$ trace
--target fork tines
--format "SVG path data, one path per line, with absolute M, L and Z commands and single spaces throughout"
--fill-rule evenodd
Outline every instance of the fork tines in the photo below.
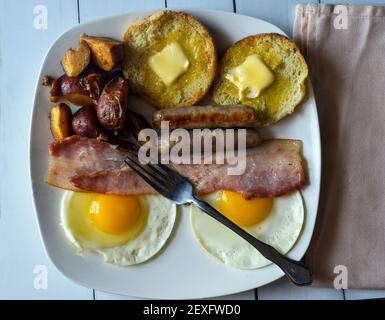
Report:
M 124 162 L 135 171 L 139 175 L 150 185 L 156 190 L 161 193 L 163 192 L 167 192 L 167 179 L 166 181 L 167 176 L 153 165 L 149 164 L 141 164 L 136 153 L 132 151 L 127 153 L 127 157 Z

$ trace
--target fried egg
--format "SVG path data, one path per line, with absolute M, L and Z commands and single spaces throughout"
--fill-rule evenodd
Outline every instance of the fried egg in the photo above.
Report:
M 96 252 L 102 255 L 106 262 L 118 265 L 131 265 L 143 262 L 154 256 L 164 245 L 171 234 L 176 218 L 176 205 L 160 195 L 122 196 L 67 191 L 63 197 L 61 209 L 61 224 L 68 240 L 81 252 Z
M 272 246 L 282 254 L 286 254 L 293 246 L 300 235 L 304 220 L 304 207 L 302 198 L 299 191 L 275 198 L 252 198 L 247 200 L 240 194 L 233 191 L 222 190 L 211 193 L 203 198 L 232 221 L 258 239 Z M 225 264 L 235 268 L 244 269 L 256 269 L 272 263 L 265 258 L 251 245 L 235 233 L 196 207 L 191 205 L 191 224 L 195 237 L 203 249 L 210 255 Z

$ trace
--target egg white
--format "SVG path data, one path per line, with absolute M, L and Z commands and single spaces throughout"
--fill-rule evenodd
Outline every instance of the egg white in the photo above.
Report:
M 203 249 L 211 256 L 225 264 L 232 267 L 242 269 L 254 269 L 262 267 L 272 263 L 265 258 L 251 245 L 235 233 L 205 213 L 195 206 L 191 206 L 191 224 L 194 235 Z M 269 215 L 260 223 L 252 226 L 244 227 L 244 229 L 258 239 L 276 248 L 280 253 L 285 254 L 292 248 L 300 235 L 304 220 L 304 207 L 302 197 L 299 191 L 283 196 L 274 198 L 273 202 L 273 206 Z M 204 198 L 210 204 L 215 205 L 215 193 Z
M 121 245 L 107 248 L 102 248 L 96 244 L 80 238 L 75 234 L 68 223 L 67 214 L 68 204 L 73 192 L 67 191 L 63 197 L 61 209 L 61 223 L 66 237 L 77 249 L 79 253 L 86 252 L 96 252 L 102 255 L 106 262 L 116 265 L 125 266 L 138 264 L 148 260 L 157 254 L 166 243 L 172 232 L 176 217 L 176 205 L 167 199 L 159 195 L 141 195 L 141 200 L 145 202 L 146 214 L 146 221 L 143 228 L 137 236 Z

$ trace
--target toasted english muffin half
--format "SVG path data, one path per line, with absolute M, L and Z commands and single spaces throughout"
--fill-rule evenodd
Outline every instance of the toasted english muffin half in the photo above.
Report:
M 182 106 L 192 106 L 206 95 L 216 75 L 217 63 L 217 56 L 215 47 L 212 37 L 204 26 L 192 16 L 183 12 L 164 10 L 155 13 L 128 26 L 123 38 L 125 45 L 125 56 L 123 66 L 123 73 L 130 83 L 132 91 L 136 93 L 158 109 Z M 154 70 L 149 66 L 149 59 L 169 45 L 176 43 L 181 47 L 189 63 L 188 68 L 170 84 L 166 85 Z
M 293 112 L 295 108 L 301 101 L 304 98 L 306 89 L 305 82 L 308 75 L 308 68 L 306 62 L 295 43 L 286 37 L 278 34 L 271 33 L 269 34 L 259 34 L 247 37 L 237 42 L 226 51 L 219 64 L 217 77 L 213 86 L 213 99 L 216 103 L 221 105 L 236 104 L 242 104 L 254 107 L 256 111 L 257 119 L 257 125 L 262 126 L 266 126 L 274 123 Z M 259 57 L 274 74 L 274 80 L 272 84 L 260 92 L 259 96 L 252 98 L 244 96 L 240 97 L 238 87 L 225 77 L 230 70 L 239 66 L 244 62 L 247 57 L 256 53 Z

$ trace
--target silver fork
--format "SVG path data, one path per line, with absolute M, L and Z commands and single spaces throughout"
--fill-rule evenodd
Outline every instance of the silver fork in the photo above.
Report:
M 262 255 L 282 269 L 282 270 L 293 283 L 299 286 L 310 285 L 312 282 L 312 274 L 310 268 L 301 262 L 293 260 L 281 254 L 273 247 L 257 239 L 230 220 L 206 202 L 198 198 L 194 193 L 193 186 L 190 181 L 165 165 L 161 164 L 142 164 L 139 160 L 136 152 L 131 150 L 124 162 L 130 167 L 158 192 L 165 197 L 179 205 L 186 204 L 194 204 L 215 219 L 226 226 L 244 239 L 257 249 Z

